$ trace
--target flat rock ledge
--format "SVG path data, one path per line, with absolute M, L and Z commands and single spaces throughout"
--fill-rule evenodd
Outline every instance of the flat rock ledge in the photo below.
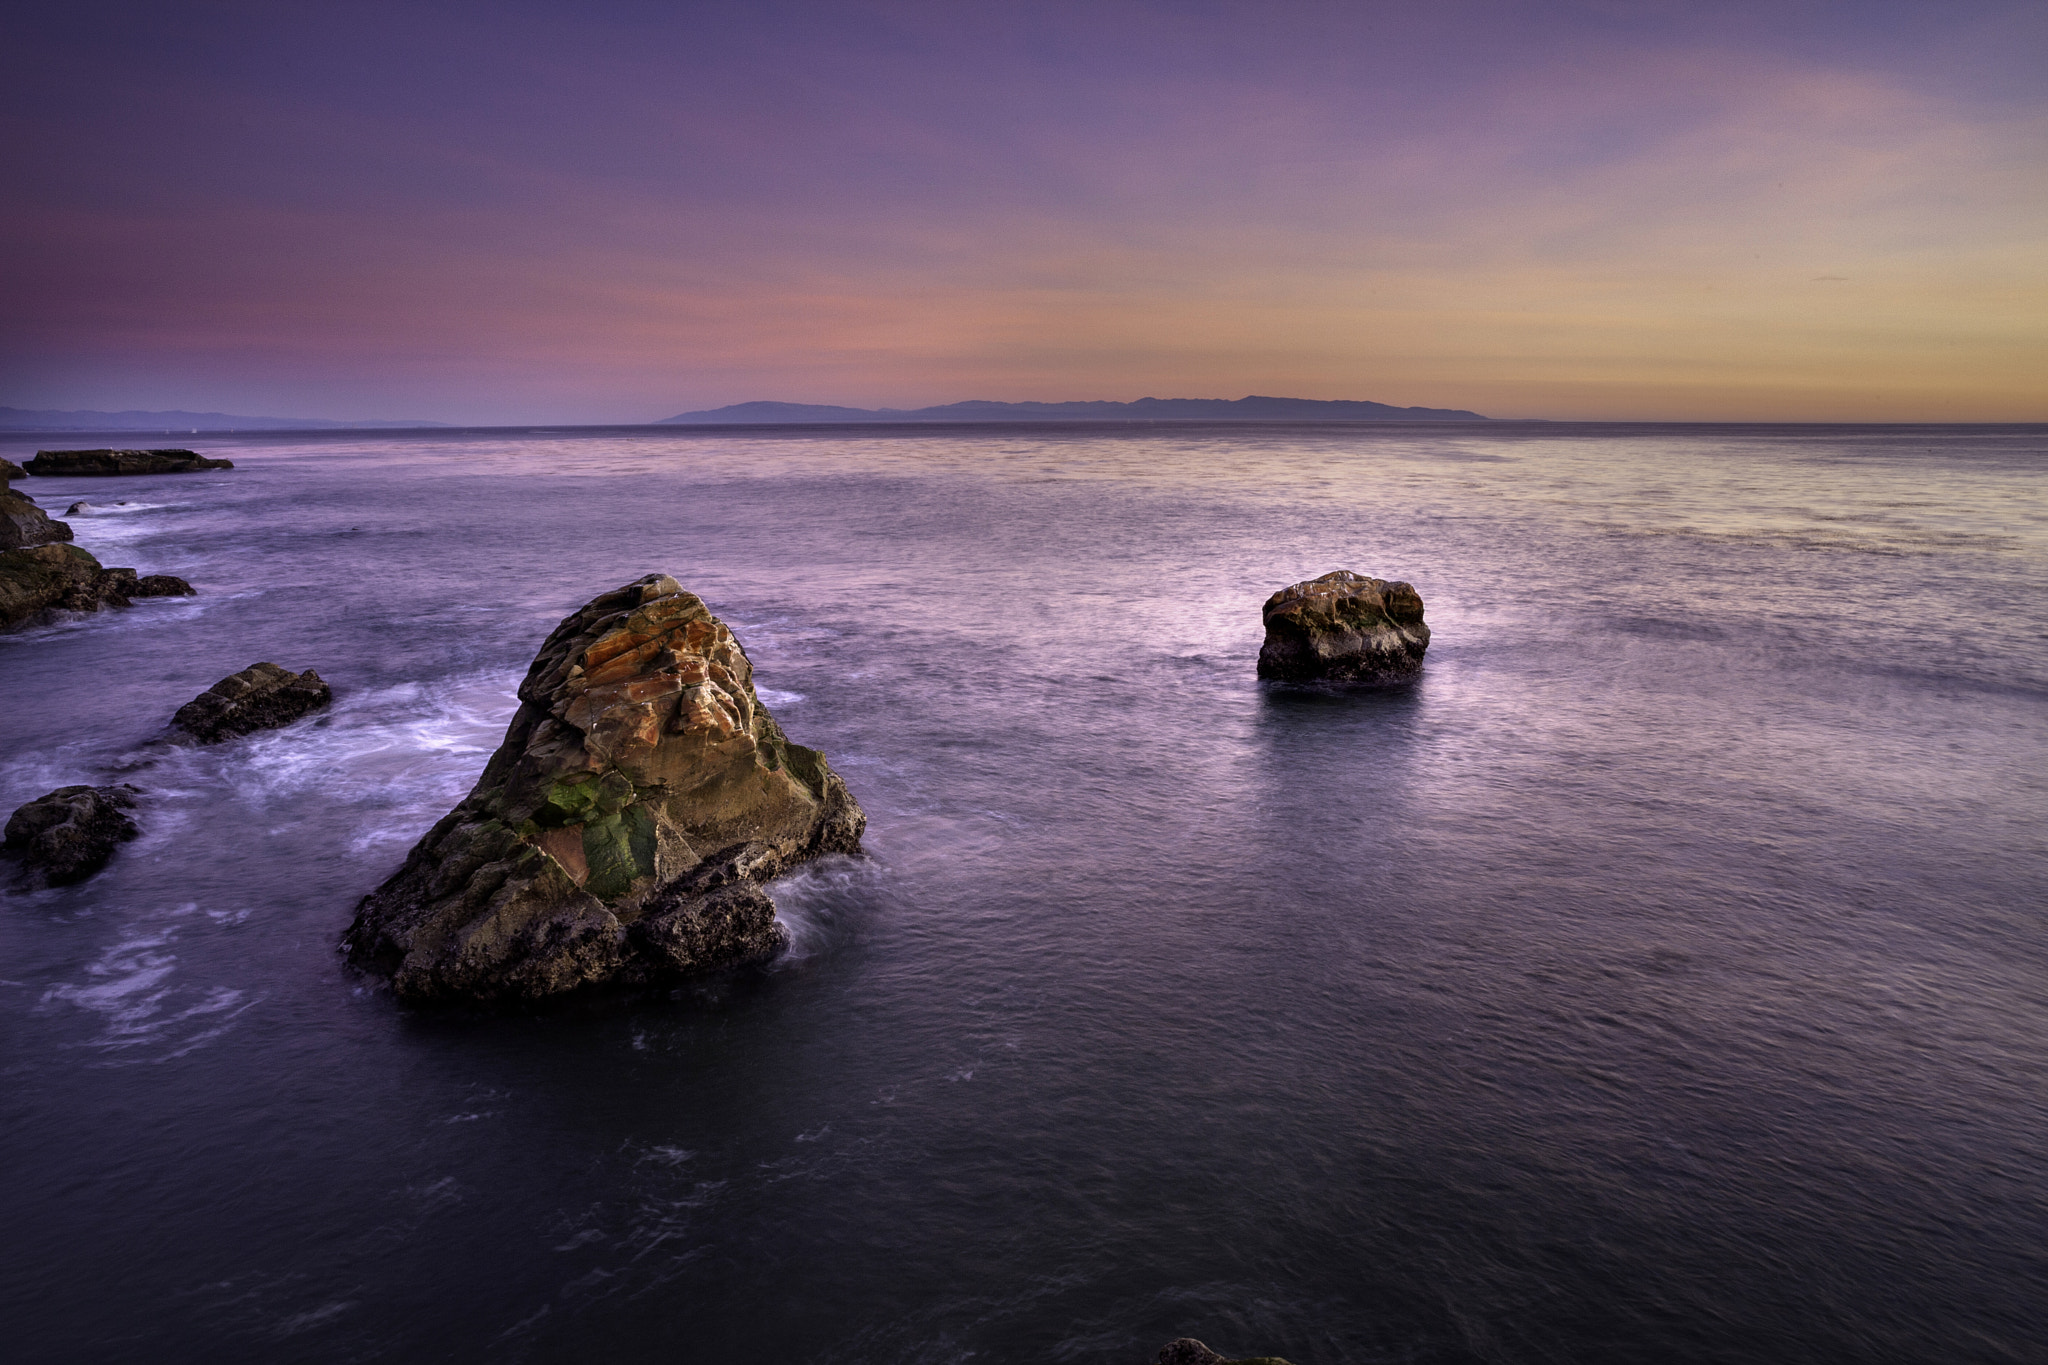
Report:
M 281 728 L 332 702 L 332 689 L 313 669 L 297 674 L 269 662 L 259 662 L 218 682 L 176 712 L 170 725 L 176 730 L 199 743 L 215 743 L 261 730 Z
M 519 689 L 520 707 L 472 793 L 422 838 L 399 870 L 363 901 L 342 946 L 354 964 L 389 976 L 399 996 L 410 999 L 532 1000 L 603 983 L 645 985 L 766 960 L 789 941 L 761 884 L 803 860 L 832 852 L 857 853 L 866 816 L 822 754 L 791 742 L 756 695 L 750 661 L 729 628 L 671 577 L 653 574 L 601 595 L 567 618 L 549 635 Z
M 1290 1365 L 1284 1359 L 1272 1356 L 1226 1358 L 1195 1338 L 1180 1338 L 1168 1343 L 1159 1351 L 1154 1365 Z
M 28 474 L 40 476 L 108 476 L 177 473 L 234 468 L 230 460 L 205 457 L 186 449 L 93 449 L 89 450 L 41 450 L 27 462 L 25 469 Z
M 1256 668 L 1260 678 L 1297 681 L 1330 680 L 1385 684 L 1409 681 L 1419 674 L 1430 637 L 1421 596 L 1412 585 L 1338 570 L 1275 592 L 1263 606 L 1266 635 Z
M 26 623 L 46 611 L 63 610 L 94 612 L 103 606 L 128 607 L 136 597 L 189 596 L 196 594 L 189 582 L 171 575 L 139 576 L 133 568 L 104 568 L 93 555 L 73 545 L 57 543 L 0 551 L 0 628 Z
M 118 843 L 138 837 L 137 824 L 124 812 L 134 807 L 138 789 L 126 784 L 97 788 L 87 785 L 65 786 L 18 808 L 6 823 L 3 850 L 52 886 L 81 882 L 106 865 Z

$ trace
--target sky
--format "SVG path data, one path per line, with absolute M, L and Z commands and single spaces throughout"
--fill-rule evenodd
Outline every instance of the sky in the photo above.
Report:
M 636 422 L 756 398 L 871 406 L 1268 394 L 1469 408 L 1494 416 L 1601 420 L 2048 421 L 2048 6 L 2038 1 L 1609 0 L 894 3 L 203 3 L 14 2 L 0 106 L 0 405 L 496 423 Z

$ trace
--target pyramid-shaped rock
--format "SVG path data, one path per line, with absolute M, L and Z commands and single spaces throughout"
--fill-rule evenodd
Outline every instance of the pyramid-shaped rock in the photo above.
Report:
M 357 964 L 389 974 L 401 995 L 417 998 L 533 998 L 606 981 L 643 982 L 765 958 L 787 943 L 769 900 L 755 885 L 796 862 L 831 851 L 857 852 L 866 817 L 821 753 L 790 742 L 755 694 L 750 661 L 732 631 L 671 577 L 652 575 L 600 596 L 562 622 L 548 638 L 519 689 L 520 708 L 472 793 L 420 841 L 398 872 L 364 900 L 343 944 Z

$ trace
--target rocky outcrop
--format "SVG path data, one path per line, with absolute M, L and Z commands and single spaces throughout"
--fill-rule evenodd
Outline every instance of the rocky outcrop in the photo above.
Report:
M 177 449 L 122 450 L 112 449 L 40 451 L 26 464 L 26 473 L 39 476 L 76 475 L 101 476 L 175 473 L 234 468 L 230 460 L 204 457 L 190 450 Z
M 185 580 L 169 575 L 138 576 L 133 568 L 104 568 L 90 553 L 70 544 L 50 544 L 0 552 L 0 627 L 16 625 L 49 610 L 98 611 L 103 604 L 126 608 L 134 597 L 194 595 L 194 589 Z
M 1288 680 L 1336 680 L 1381 683 L 1408 681 L 1419 674 L 1430 637 L 1421 597 L 1410 583 L 1388 581 L 1341 570 L 1275 592 L 1263 606 L 1266 637 L 1257 662 L 1258 677 Z
M 21 466 L 9 460 L 0 459 L 0 486 L 3 486 L 10 481 L 27 477 L 27 471 Z
M 63 787 L 18 808 L 5 826 L 3 850 L 52 886 L 79 882 L 104 867 L 118 843 L 135 838 L 139 829 L 125 811 L 134 807 L 138 789 L 125 784 L 101 788 L 84 785 Z
M 1154 1365 L 1289 1365 L 1283 1358 L 1268 1356 L 1237 1358 L 1226 1358 L 1195 1338 L 1180 1338 L 1168 1343 L 1157 1355 Z
M 50 518 L 29 496 L 10 488 L 0 488 L 0 550 L 12 550 L 47 544 L 72 541 L 73 530 L 62 521 Z
M 363 901 L 343 944 L 354 963 L 390 975 L 399 994 L 410 998 L 531 999 L 603 982 L 645 983 L 764 959 L 787 943 L 760 883 L 799 861 L 832 851 L 857 852 L 866 817 L 822 754 L 791 742 L 756 696 L 749 659 L 727 626 L 669 576 L 652 575 L 600 596 L 564 620 L 547 639 L 519 689 L 520 707 L 472 793 L 422 839 L 398 871 Z
M 284 727 L 332 701 L 331 687 L 312 670 L 295 674 L 273 663 L 261 662 L 219 681 L 175 713 L 171 726 L 199 743 L 214 743 L 260 730 Z

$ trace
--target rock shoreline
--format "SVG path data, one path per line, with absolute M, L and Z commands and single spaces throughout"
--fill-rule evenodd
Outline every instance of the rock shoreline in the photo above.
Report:
M 49 610 L 96 612 L 104 606 L 128 607 L 136 597 L 195 596 L 197 591 L 186 581 L 171 575 L 139 575 L 133 568 L 102 566 L 95 557 L 74 545 L 58 543 L 0 552 L 0 627 L 19 625 Z
M 65 522 L 50 518 L 31 497 L 0 482 L 0 551 L 12 550 L 73 540 L 73 531 Z
M 72 527 L 45 514 L 33 499 L 8 485 L 26 471 L 8 461 L 0 463 L 0 545 L 0 629 L 16 626 L 51 610 L 97 611 L 103 606 L 127 607 L 137 597 L 196 595 L 190 583 L 169 574 L 139 575 L 133 568 L 102 566 L 96 557 L 73 544 Z

